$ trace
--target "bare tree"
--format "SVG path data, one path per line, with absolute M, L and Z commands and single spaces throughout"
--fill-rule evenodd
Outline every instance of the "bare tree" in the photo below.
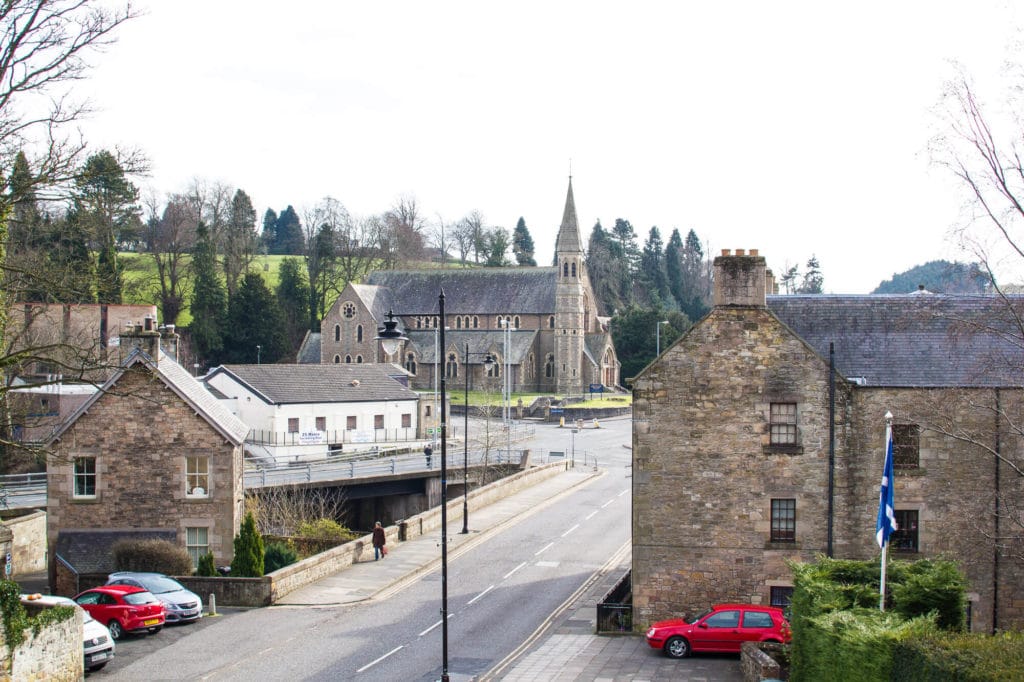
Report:
M 414 196 L 404 195 L 397 199 L 391 209 L 384 214 L 383 218 L 387 236 L 386 242 L 392 247 L 389 251 L 392 257 L 392 261 L 389 267 L 394 267 L 399 264 L 422 260 L 423 256 L 425 224 Z
M 157 269 L 157 280 L 156 284 L 162 320 L 165 324 L 175 324 L 189 292 L 192 274 L 190 254 L 196 242 L 196 230 L 199 220 L 193 204 L 186 195 L 175 194 L 169 197 L 162 212 L 154 198 L 150 197 L 145 201 L 148 214 L 145 231 L 148 253 L 153 259 Z
M 261 535 L 293 536 L 302 524 L 328 518 L 342 524 L 346 506 L 346 498 L 340 491 L 323 488 L 301 488 L 272 487 L 255 490 L 246 497 L 247 511 L 252 511 Z
M 460 260 L 464 265 L 467 261 L 470 253 L 474 251 L 477 244 L 476 240 L 480 226 L 471 221 L 469 217 L 464 217 L 455 224 L 451 230 L 451 238 L 459 252 Z M 478 257 L 477 253 L 477 262 L 479 262 Z

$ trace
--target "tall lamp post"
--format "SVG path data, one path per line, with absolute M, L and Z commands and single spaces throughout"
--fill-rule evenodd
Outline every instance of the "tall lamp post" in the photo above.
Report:
M 511 373 L 511 319 L 507 318 L 499 321 L 503 328 L 503 384 L 503 419 L 506 432 L 506 453 L 511 461 L 511 392 L 512 388 Z
M 257 355 L 257 362 L 258 366 L 260 363 L 261 347 L 262 346 L 258 344 L 256 345 Z
M 668 320 L 662 320 L 657 323 L 656 328 L 656 357 L 660 355 L 660 331 L 661 325 L 670 323 Z
M 378 329 L 378 334 L 374 339 L 379 341 L 386 356 L 385 361 L 397 352 L 402 341 L 408 340 L 401 332 L 397 330 L 398 321 L 394 319 L 393 311 L 389 310 L 384 323 L 384 327 Z
M 468 534 L 468 421 L 469 409 L 468 396 L 469 386 L 470 364 L 469 359 L 471 354 L 469 350 L 468 340 L 465 344 L 465 353 L 466 363 L 464 383 L 465 384 L 464 405 L 464 468 L 463 475 L 464 490 L 463 513 L 464 524 L 461 533 Z M 476 353 L 476 355 L 484 355 L 483 364 L 489 369 L 494 365 L 494 359 L 490 353 Z
M 442 603 L 441 610 L 442 632 L 442 682 L 449 682 L 448 668 L 447 579 L 447 491 L 446 468 L 447 436 L 447 423 L 445 406 L 446 402 L 446 377 L 442 374 L 440 382 L 441 408 L 440 417 L 441 439 L 441 523 Z M 440 342 L 442 349 L 445 344 L 445 297 L 442 288 L 439 294 Z

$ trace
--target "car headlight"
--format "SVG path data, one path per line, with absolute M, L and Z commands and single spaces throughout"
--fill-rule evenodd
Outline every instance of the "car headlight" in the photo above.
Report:
M 656 632 L 655 628 L 651 627 L 648 631 L 647 630 L 646 637 L 651 638 L 653 638 Z

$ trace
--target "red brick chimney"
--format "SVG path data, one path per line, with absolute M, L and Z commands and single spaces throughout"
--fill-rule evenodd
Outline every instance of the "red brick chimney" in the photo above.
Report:
M 766 305 L 766 294 L 770 285 L 774 289 L 774 279 L 767 267 L 765 258 L 759 255 L 758 249 L 750 249 L 749 254 L 743 249 L 736 249 L 735 255 L 728 249 L 723 249 L 721 255 L 714 259 L 713 305 L 718 306 L 758 306 L 762 307 Z

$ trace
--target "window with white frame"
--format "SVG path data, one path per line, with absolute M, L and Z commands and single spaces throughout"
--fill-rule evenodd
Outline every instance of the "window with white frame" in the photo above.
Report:
M 204 498 L 209 496 L 209 457 L 205 456 L 188 456 L 186 459 L 186 496 L 193 498 Z
M 198 567 L 199 561 L 202 556 L 210 552 L 208 539 L 209 531 L 207 527 L 186 527 L 186 548 L 192 560 L 194 566 Z
M 73 498 L 96 498 L 97 469 L 95 457 L 75 457 L 73 467 Z
M 772 402 L 770 406 L 770 444 L 775 445 L 797 445 L 797 408 L 796 403 Z

